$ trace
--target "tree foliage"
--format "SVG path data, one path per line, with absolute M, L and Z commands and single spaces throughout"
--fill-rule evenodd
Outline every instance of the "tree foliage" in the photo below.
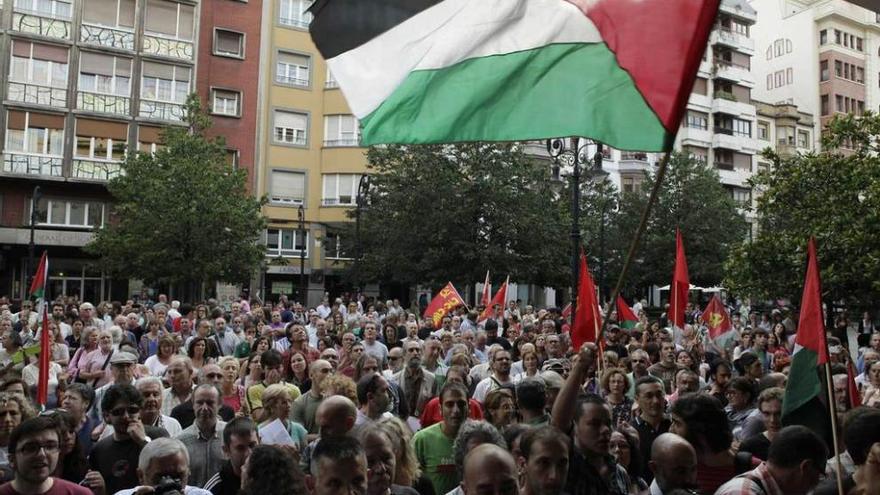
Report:
M 739 295 L 762 299 L 788 297 L 797 300 L 801 295 L 806 259 L 806 244 L 810 235 L 816 238 L 824 296 L 836 301 L 843 300 L 850 304 L 869 305 L 880 296 L 880 217 L 880 160 L 877 156 L 880 119 L 876 114 L 867 113 L 864 117 L 845 116 L 832 121 L 823 139 L 823 152 L 783 156 L 766 149 L 763 155 L 772 162 L 772 168 L 756 175 L 752 181 L 760 193 L 757 204 L 760 232 L 754 242 L 741 244 L 732 254 L 727 263 L 727 285 Z M 843 145 L 853 150 L 845 153 L 838 151 Z
M 183 284 L 192 289 L 202 283 L 224 282 L 239 283 L 247 280 L 263 259 L 265 251 L 259 239 L 265 225 L 261 212 L 263 201 L 255 198 L 247 191 L 247 171 L 229 168 L 223 138 L 207 139 L 205 132 L 211 121 L 202 111 L 197 97 L 191 96 L 187 103 L 186 127 L 168 126 L 162 132 L 163 146 L 154 154 L 138 152 L 129 153 L 122 166 L 124 173 L 108 182 L 108 189 L 114 200 L 113 213 L 107 227 L 98 231 L 87 251 L 100 256 L 104 268 L 120 276 L 139 278 L 150 283 Z
M 566 285 L 568 270 L 567 257 L 569 242 L 555 196 L 549 189 L 549 166 L 526 157 L 520 144 L 467 143 L 451 145 L 390 146 L 368 150 L 368 165 L 372 175 L 369 205 L 363 209 L 361 239 L 363 256 L 359 275 L 364 279 L 408 285 L 427 283 L 438 286 L 450 280 L 461 285 L 482 280 L 487 269 L 493 271 L 496 287 L 499 278 L 509 274 L 512 281 L 549 286 Z

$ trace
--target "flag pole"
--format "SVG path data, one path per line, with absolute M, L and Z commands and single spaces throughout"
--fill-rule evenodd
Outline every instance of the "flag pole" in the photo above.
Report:
M 840 451 L 838 441 L 837 424 L 836 403 L 833 388 L 833 384 L 830 365 L 830 361 L 827 359 L 824 365 L 826 378 L 826 387 L 828 398 L 828 404 L 832 426 L 832 436 L 833 450 L 837 464 L 836 470 L 835 468 L 837 485 L 839 495 L 845 495 L 842 476 L 842 467 L 840 459 Z M 827 339 L 826 346 L 827 348 Z

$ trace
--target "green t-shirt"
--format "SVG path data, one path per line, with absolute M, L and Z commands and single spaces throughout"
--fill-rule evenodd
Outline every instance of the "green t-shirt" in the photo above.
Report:
M 291 413 L 291 419 L 299 424 L 303 425 L 310 434 L 318 434 L 320 431 L 315 418 L 317 409 L 322 401 L 322 397 L 316 397 L 310 392 L 306 392 L 294 401 Z
M 446 494 L 459 486 L 460 480 L 455 464 L 453 448 L 454 438 L 446 437 L 441 428 L 442 422 L 418 431 L 413 438 L 414 449 L 425 476 L 431 481 L 435 494 Z

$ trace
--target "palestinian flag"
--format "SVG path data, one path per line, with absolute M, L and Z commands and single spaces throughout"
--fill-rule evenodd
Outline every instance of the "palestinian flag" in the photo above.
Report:
M 629 329 L 633 329 L 638 322 L 638 318 L 623 298 L 619 294 L 616 302 L 617 316 L 618 323 L 622 328 Z
M 362 144 L 532 140 L 564 136 L 586 136 L 624 150 L 662 151 L 669 148 L 680 122 L 719 6 L 717 0 L 318 0 L 309 8 L 314 17 L 310 27 L 312 38 L 341 88 L 355 116 L 362 122 Z
M 822 368 L 828 361 L 828 354 L 821 299 L 821 289 L 820 276 L 816 253 L 815 241 L 812 237 L 808 244 L 808 262 L 793 355 L 782 407 L 782 422 L 784 426 L 798 424 L 809 427 L 825 438 L 829 446 L 833 445 L 831 438 L 830 410 L 827 403 L 827 386 L 822 379 Z
M 43 251 L 40 262 L 31 284 L 29 292 L 31 297 L 39 300 L 39 313 L 41 321 L 39 367 L 37 389 L 37 403 L 44 407 L 47 403 L 48 399 L 49 364 L 50 360 L 52 336 L 48 325 L 48 305 L 46 299 L 46 288 L 48 281 L 48 259 L 47 252 Z

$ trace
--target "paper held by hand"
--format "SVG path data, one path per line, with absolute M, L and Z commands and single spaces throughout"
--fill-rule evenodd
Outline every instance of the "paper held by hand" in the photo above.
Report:
M 260 443 L 267 445 L 295 445 L 295 442 L 280 419 L 276 419 L 265 426 L 259 429 L 260 439 Z

